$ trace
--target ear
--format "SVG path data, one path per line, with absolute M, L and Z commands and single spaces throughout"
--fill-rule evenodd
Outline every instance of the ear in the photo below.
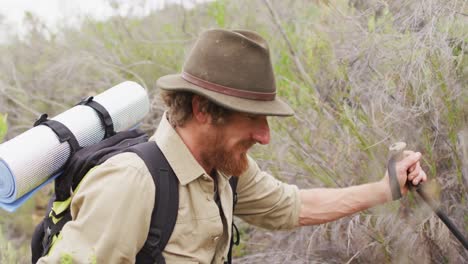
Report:
M 203 100 L 207 100 L 197 95 L 194 95 L 192 98 L 192 111 L 194 120 L 198 122 L 203 124 L 210 123 L 211 121 L 211 116 L 207 113 L 203 111 L 202 111 L 201 107 L 202 109 Z

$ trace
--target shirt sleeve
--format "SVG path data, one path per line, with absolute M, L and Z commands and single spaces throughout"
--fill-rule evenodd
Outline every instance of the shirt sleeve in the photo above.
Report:
M 71 206 L 72 219 L 64 226 L 58 239 L 54 244 L 48 255 L 40 259 L 37 263 L 60 263 L 70 260 L 72 261 L 63 263 L 134 263 L 136 255 L 144 244 L 148 234 L 155 197 L 155 188 L 153 180 L 143 161 L 135 153 L 125 153 L 113 157 L 101 165 L 91 170 L 82 181 L 72 199 Z
M 268 229 L 276 230 L 281 229 L 290 229 L 299 226 L 299 221 L 300 201 L 299 190 L 297 186 L 284 183 L 278 180 L 268 173 L 261 170 L 253 159 L 249 157 L 249 166 L 246 172 L 239 176 L 238 187 L 237 185 L 238 201 L 236 205 L 234 214 L 249 223 L 258 226 Z

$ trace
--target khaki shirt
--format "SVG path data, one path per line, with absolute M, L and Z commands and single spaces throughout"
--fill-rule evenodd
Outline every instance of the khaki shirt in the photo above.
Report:
M 58 263 L 62 260 L 73 259 L 73 263 L 134 263 L 136 255 L 144 244 L 148 233 L 155 197 L 155 188 L 153 180 L 143 161 L 135 153 L 124 153 L 113 157 L 88 173 L 73 196 L 71 207 L 72 220 L 63 227 L 60 237 L 54 244 L 49 255 L 40 259 L 38 263 Z M 179 207 L 176 225 L 163 254 L 167 263 L 223 263 L 227 255 L 230 241 L 232 218 L 232 191 L 228 181 L 230 176 L 219 173 L 218 178 L 218 188 L 223 214 L 221 214 L 214 199 L 214 181 L 197 162 L 164 115 L 158 128 L 151 140 L 155 140 L 174 171 L 179 181 Z M 298 187 L 280 182 L 269 174 L 260 170 L 254 160 L 249 157 L 249 167 L 239 178 L 237 190 L 238 194 L 238 202 L 236 206 L 235 215 L 254 225 L 269 229 L 290 229 L 298 226 L 300 203 Z

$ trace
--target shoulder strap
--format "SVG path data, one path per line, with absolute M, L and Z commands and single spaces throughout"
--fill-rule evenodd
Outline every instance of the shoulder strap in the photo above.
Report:
M 237 192 L 238 178 L 237 176 L 233 176 L 229 179 L 229 183 L 231 187 L 233 195 L 233 211 L 235 208 L 236 203 L 237 205 Z
M 234 219 L 232 219 L 232 226 L 231 239 L 230 243 L 229 248 L 226 264 L 231 264 L 232 262 L 232 250 L 234 245 L 239 245 L 240 241 L 240 235 L 237 227 L 234 223 Z M 231 187 L 233 195 L 233 213 L 234 215 L 234 210 L 237 203 L 238 198 L 237 195 L 237 190 L 238 178 L 237 176 L 233 176 L 229 179 L 229 183 Z M 236 235 L 235 239 L 234 237 L 234 232 Z
M 176 222 L 179 204 L 178 179 L 160 149 L 154 141 L 152 141 L 133 146 L 128 151 L 136 153 L 145 163 L 153 178 L 156 188 L 155 204 L 151 218 L 151 223 L 148 237 L 143 247 L 136 257 L 136 263 L 156 263 L 160 264 L 165 262 L 162 252 L 167 244 L 172 233 Z

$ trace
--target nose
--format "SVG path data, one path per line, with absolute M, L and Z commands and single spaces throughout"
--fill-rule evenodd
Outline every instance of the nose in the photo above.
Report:
M 258 143 L 264 145 L 268 144 L 270 140 L 270 131 L 267 118 L 266 117 L 262 117 L 258 122 L 252 135 L 252 138 Z

